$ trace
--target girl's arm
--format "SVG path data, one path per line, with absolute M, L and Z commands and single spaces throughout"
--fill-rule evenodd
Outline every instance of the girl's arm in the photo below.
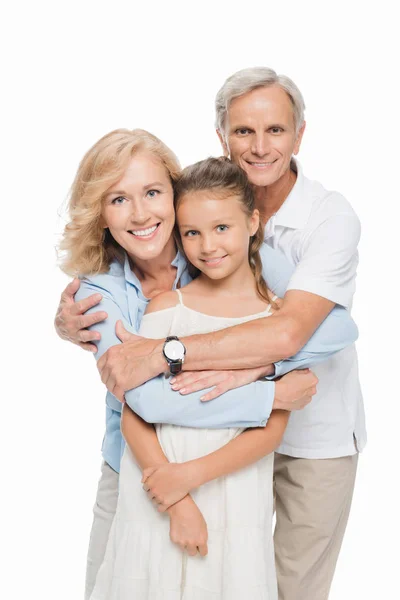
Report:
M 122 434 L 138 465 L 143 470 L 151 466 L 169 464 L 160 444 L 154 426 L 151 424 L 147 423 L 133 412 L 126 403 L 123 408 L 121 420 L 121 428 Z
M 290 415 L 289 411 L 273 410 L 265 428 L 248 429 L 240 435 L 221 448 L 203 457 L 183 463 L 171 463 L 147 469 L 143 473 L 143 481 L 149 497 L 155 500 L 159 505 L 158 511 L 163 512 L 186 495 L 192 490 L 214 479 L 230 474 L 254 463 L 275 450 L 280 444 Z

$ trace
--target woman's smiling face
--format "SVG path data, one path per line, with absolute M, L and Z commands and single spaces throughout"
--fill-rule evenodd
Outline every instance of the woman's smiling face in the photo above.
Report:
M 108 228 L 112 236 L 129 255 L 133 259 L 149 260 L 159 257 L 170 240 L 175 220 L 173 197 L 173 187 L 167 169 L 151 152 L 143 150 L 138 152 L 133 155 L 122 178 L 107 191 L 103 202 L 102 215 L 104 227 Z

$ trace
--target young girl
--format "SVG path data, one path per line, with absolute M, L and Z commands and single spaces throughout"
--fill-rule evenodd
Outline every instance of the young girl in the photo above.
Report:
M 121 462 L 119 499 L 104 561 L 91 600 L 159 599 L 168 600 L 275 600 L 277 596 L 272 533 L 273 494 L 272 490 L 273 450 L 280 443 L 288 418 L 288 412 L 273 411 L 265 428 L 243 432 L 242 428 L 200 429 L 163 424 L 155 426 L 158 439 L 168 460 L 175 463 L 192 463 L 192 471 L 203 470 L 202 481 L 206 483 L 191 493 L 201 513 L 195 522 L 188 523 L 187 531 L 169 532 L 169 519 L 152 505 L 141 487 L 141 471 L 132 455 L 142 464 L 144 431 L 149 427 L 125 407 L 123 415 L 123 432 L 128 444 Z M 247 321 L 270 316 L 278 309 L 277 299 L 271 295 L 263 278 L 259 249 L 263 241 L 263 234 L 250 185 L 241 169 L 226 159 L 209 159 L 186 168 L 175 186 L 175 201 L 178 240 L 197 277 L 183 289 L 160 294 L 149 303 L 139 333 L 145 337 L 182 336 L 213 331 Z M 228 462 L 224 472 L 241 470 L 216 479 L 222 452 Z M 174 541 L 187 546 L 187 554 Z M 211 454 L 214 459 L 204 463 L 204 458 Z

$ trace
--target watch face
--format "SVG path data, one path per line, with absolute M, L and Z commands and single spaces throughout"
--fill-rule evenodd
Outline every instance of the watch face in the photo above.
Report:
M 164 352 L 168 359 L 173 360 L 183 360 L 184 356 L 184 346 L 180 341 L 176 340 L 171 340 L 165 344 Z

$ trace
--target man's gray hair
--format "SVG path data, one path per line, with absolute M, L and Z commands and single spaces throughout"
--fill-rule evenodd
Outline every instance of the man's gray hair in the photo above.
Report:
M 232 100 L 245 94 L 255 89 L 263 87 L 278 86 L 282 88 L 288 95 L 292 103 L 294 116 L 294 121 L 296 132 L 298 132 L 304 121 L 304 115 L 305 105 L 303 97 L 299 89 L 293 81 L 288 77 L 284 75 L 279 75 L 272 69 L 265 67 L 253 67 L 238 71 L 229 77 L 225 82 L 217 94 L 215 103 L 216 115 L 215 127 L 223 134 L 228 110 Z

